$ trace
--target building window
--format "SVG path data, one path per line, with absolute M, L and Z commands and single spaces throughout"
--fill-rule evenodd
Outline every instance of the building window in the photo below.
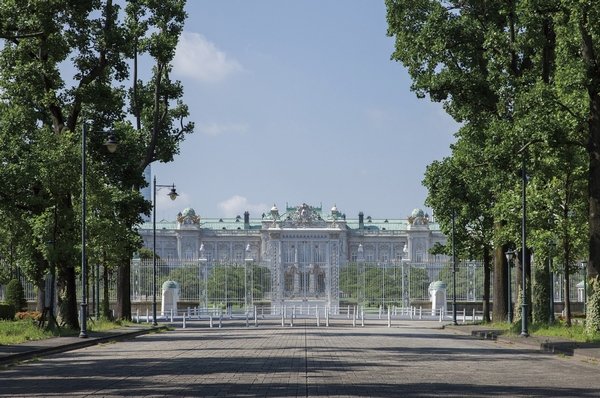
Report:
M 351 261 L 353 262 L 357 262 L 358 258 L 358 253 L 356 252 L 352 252 L 351 255 Z

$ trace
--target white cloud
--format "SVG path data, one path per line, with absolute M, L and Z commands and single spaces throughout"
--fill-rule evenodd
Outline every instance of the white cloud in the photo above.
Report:
M 196 126 L 196 129 L 201 132 L 206 134 L 215 136 L 225 132 L 244 133 L 247 131 L 248 126 L 245 124 L 221 124 L 213 123 L 211 124 L 200 124 Z
M 239 195 L 235 195 L 221 202 L 217 205 L 220 211 L 224 217 L 234 217 L 238 215 L 242 215 L 246 210 L 250 213 L 252 217 L 259 217 L 263 213 L 267 212 L 271 207 L 263 203 L 257 204 L 249 204 L 247 198 Z
M 226 53 L 220 50 L 203 36 L 197 33 L 183 32 L 176 49 L 176 53 L 173 63 L 175 72 L 181 75 L 190 77 L 199 81 L 212 83 L 219 82 L 232 73 L 242 70 L 242 66 L 234 59 L 228 57 Z

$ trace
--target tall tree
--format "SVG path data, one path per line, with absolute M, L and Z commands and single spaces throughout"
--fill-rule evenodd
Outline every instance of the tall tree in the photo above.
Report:
M 191 124 L 181 129 L 173 127 L 172 121 L 187 117 L 187 108 L 182 104 L 172 112 L 168 111 L 169 101 L 180 98 L 171 92 L 171 97 L 159 96 L 159 113 L 168 115 L 160 119 L 163 123 L 157 131 L 134 129 L 125 120 L 124 92 L 118 85 L 129 77 L 127 59 L 132 57 L 131 38 L 139 33 L 129 31 L 120 7 L 111 0 L 99 1 L 51 2 L 35 0 L 24 3 L 16 0 L 0 2 L 0 39 L 3 45 L 0 55 L 0 81 L 1 103 L 12 111 L 0 114 L 2 129 L 20 149 L 19 154 L 37 153 L 37 157 L 15 157 L 4 163 L 0 177 L 11 183 L 0 187 L 1 208 L 14 217 L 21 217 L 11 209 L 22 209 L 35 233 L 36 240 L 29 251 L 32 259 L 43 259 L 38 268 L 46 268 L 50 257 L 57 265 L 66 325 L 78 329 L 75 279 L 78 268 L 77 253 L 80 235 L 76 226 L 80 211 L 80 153 L 82 123 L 88 121 L 91 131 L 111 129 L 117 133 L 122 146 L 116 155 L 98 149 L 105 137 L 88 137 L 88 196 L 91 206 L 87 215 L 94 214 L 101 216 L 90 220 L 90 254 L 103 252 L 91 246 L 96 242 L 100 247 L 115 243 L 114 237 L 123 238 L 114 246 L 120 264 L 141 244 L 131 228 L 138 222 L 140 213 L 149 213 L 149 204 L 142 200 L 136 189 L 144 184 L 140 167 L 152 146 L 152 153 L 161 153 L 163 161 L 171 161 L 185 133 L 191 132 Z M 184 1 L 150 1 L 148 18 L 164 20 L 164 14 L 170 7 L 180 11 L 180 18 L 185 19 Z M 166 31 L 162 36 L 162 42 L 174 49 L 181 27 L 173 31 Z M 34 203 L 22 203 L 23 192 L 43 204 L 36 207 Z M 49 250 L 45 245 L 51 236 L 55 237 L 56 248 Z M 32 171 L 23 175 L 19 170 L 29 166 Z M 14 148 L 5 147 L 4 151 L 9 157 Z M 151 145 L 149 137 L 157 135 Z M 123 312 L 122 317 L 131 316 Z

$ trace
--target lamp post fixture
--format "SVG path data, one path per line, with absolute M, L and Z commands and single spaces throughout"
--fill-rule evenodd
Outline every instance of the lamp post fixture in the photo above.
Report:
M 455 245 L 455 210 L 453 206 L 452 209 L 452 266 L 453 288 L 452 310 L 453 314 L 452 325 L 457 325 L 456 310 L 456 268 Z
M 506 259 L 507 257 L 508 269 L 508 281 L 507 285 L 508 305 L 508 324 L 512 324 L 513 319 L 512 318 L 512 310 L 511 283 L 512 285 L 511 278 L 511 264 L 513 259 L 515 255 L 515 252 L 510 249 L 505 253 Z
M 584 290 L 583 303 L 583 311 L 584 315 L 586 314 L 587 300 L 587 260 L 582 260 L 581 265 L 583 272 L 583 286 Z
M 555 322 L 554 307 L 554 290 L 553 265 L 553 259 L 554 251 L 556 244 L 553 240 L 548 243 L 549 247 L 549 285 L 550 289 L 549 292 L 550 298 L 549 307 L 550 311 L 549 318 L 549 324 L 551 325 Z
M 81 328 L 79 336 L 81 338 L 88 338 L 86 325 L 87 315 L 87 294 L 86 289 L 87 285 L 86 264 L 86 224 L 85 220 L 86 210 L 86 146 L 87 124 L 84 122 L 82 126 L 82 136 L 81 140 L 82 150 L 82 182 L 81 205 L 82 210 L 81 217 L 81 238 L 82 242 L 81 255 L 82 288 L 81 313 Z M 101 132 L 109 135 L 105 144 L 110 153 L 115 153 L 118 144 L 114 136 L 110 133 Z
M 153 237 L 153 293 L 152 310 L 153 320 L 152 325 L 157 326 L 156 297 L 156 230 L 156 199 L 157 187 L 159 191 L 162 188 L 171 188 L 169 195 L 170 199 L 174 201 L 178 195 L 175 188 L 175 184 L 169 185 L 157 185 L 156 180 L 156 176 L 154 176 L 153 181 Z

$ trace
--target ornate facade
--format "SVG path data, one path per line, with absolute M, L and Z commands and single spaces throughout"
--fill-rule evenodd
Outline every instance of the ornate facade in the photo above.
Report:
M 156 252 L 164 261 L 175 260 L 204 261 L 210 270 L 211 265 L 226 261 L 241 263 L 251 258 L 254 262 L 269 269 L 271 273 L 271 305 L 287 305 L 308 304 L 337 306 L 339 302 L 339 271 L 349 263 L 358 261 L 390 263 L 408 261 L 415 263 L 446 260 L 446 256 L 432 256 L 428 250 L 436 243 L 445 244 L 446 236 L 441 233 L 438 225 L 419 209 L 415 209 L 410 216 L 404 219 L 374 219 L 359 212 L 358 219 L 348 219 L 335 206 L 327 213 L 320 207 L 303 205 L 288 207 L 281 214 L 275 205 L 258 219 L 251 219 L 249 213 L 230 219 L 200 219 L 191 207 L 179 214 L 175 222 L 161 221 L 156 224 Z M 140 230 L 146 248 L 152 249 L 153 223 L 145 223 Z

